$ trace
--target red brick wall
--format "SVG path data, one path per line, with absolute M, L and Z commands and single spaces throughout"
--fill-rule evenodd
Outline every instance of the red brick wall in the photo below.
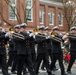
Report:
M 57 26 L 58 24 L 58 13 L 63 11 L 62 10 L 60 7 L 53 5 L 41 3 L 40 4 L 39 0 L 36 0 L 36 1 L 33 8 L 33 22 L 28 22 L 28 28 L 26 29 L 30 29 L 31 27 L 31 29 L 35 28 L 40 25 L 43 25 L 39 23 L 39 11 L 41 8 L 44 12 L 44 24 L 42 24 L 51 28 L 54 26 Z M 17 21 L 9 20 L 9 19 L 8 15 L 9 17 L 8 10 L 8 5 L 3 1 L 5 0 L 0 0 L 0 10 L 6 20 L 13 25 L 15 25 L 19 23 Z M 17 7 L 20 13 L 21 19 L 23 22 L 24 18 L 23 20 L 24 16 L 22 9 L 21 3 L 25 4 L 25 0 L 17 0 Z M 49 11 L 53 11 L 55 15 L 54 16 L 55 22 L 54 20 L 54 25 L 49 25 L 49 20 L 48 13 Z M 62 31 L 67 30 L 66 22 L 64 18 L 63 26 L 60 26 L 60 28 Z M 4 26 L 4 22 L 2 20 L 0 16 L 0 19 L 2 22 L 3 27 L 9 27 L 8 26 L 7 24 Z M 32 1 L 34 2 L 35 0 Z

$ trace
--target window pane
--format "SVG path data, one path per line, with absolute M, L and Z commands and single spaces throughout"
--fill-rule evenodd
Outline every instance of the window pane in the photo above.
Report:
M 53 12 L 49 12 L 49 24 L 53 25 L 54 23 L 54 16 Z
M 76 11 L 74 14 L 74 25 L 76 25 Z
M 26 15 L 27 21 L 32 21 L 33 17 L 33 13 L 32 8 L 33 10 L 32 5 L 32 0 L 26 0 L 26 9 L 27 7 L 26 11 Z
M 61 26 L 63 25 L 63 17 L 61 13 L 59 13 L 58 18 L 60 27 Z
M 26 3 L 27 7 L 31 7 L 32 5 L 32 0 L 26 0 Z
M 14 4 L 15 4 L 16 0 L 9 0 L 9 3 Z
M 40 23 L 43 23 L 43 17 L 44 19 L 43 14 L 43 10 L 40 10 Z
M 28 21 L 31 21 L 32 19 L 32 15 L 30 14 L 32 14 L 30 9 L 27 9 L 26 12 L 26 17 Z
M 15 16 L 16 10 L 15 6 L 16 8 L 16 0 L 9 0 L 10 3 L 12 7 L 9 6 L 9 19 L 12 20 L 16 20 L 16 14 Z

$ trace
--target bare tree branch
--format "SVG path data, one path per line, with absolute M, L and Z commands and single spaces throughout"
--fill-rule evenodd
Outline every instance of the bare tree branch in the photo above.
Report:
M 7 22 L 0 11 L 0 15 L 3 21 L 7 23 L 7 24 L 11 26 L 11 25 L 8 21 Z
M 74 4 L 71 0 L 67 0 L 64 2 L 62 2 L 63 6 L 63 10 L 64 16 L 66 20 L 68 26 L 68 30 L 70 30 L 70 28 L 73 24 L 75 20 L 75 17 L 73 20 L 73 15 L 76 8 L 76 6 L 72 4 Z

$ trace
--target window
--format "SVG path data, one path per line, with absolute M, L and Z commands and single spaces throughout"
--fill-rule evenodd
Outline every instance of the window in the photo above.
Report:
M 74 25 L 76 25 L 76 10 L 74 13 Z
M 9 0 L 10 5 L 9 8 L 9 20 L 16 20 L 17 19 L 15 14 L 16 12 L 16 0 Z
M 58 16 L 59 26 L 63 26 L 63 17 L 62 13 L 59 13 Z
M 33 15 L 32 4 L 32 0 L 26 0 L 26 17 L 27 21 L 31 21 L 29 22 L 33 21 Z
M 54 25 L 54 13 L 52 12 L 50 12 L 48 13 L 49 17 L 49 25 Z
M 40 24 L 42 24 L 44 23 L 44 14 L 43 10 L 40 10 L 40 20 L 39 18 Z

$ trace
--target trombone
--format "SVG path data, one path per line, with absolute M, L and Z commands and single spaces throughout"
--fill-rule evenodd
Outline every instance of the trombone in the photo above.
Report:
M 36 28 L 32 30 L 34 31 L 33 32 L 35 36 L 39 36 L 44 38 L 48 37 L 46 35 L 42 33 L 38 33 L 38 29 Z M 38 35 L 39 34 L 41 35 Z
M 71 32 L 65 34 L 67 35 L 67 36 L 72 38 L 76 38 L 76 34 L 70 33 Z
M 55 34 L 55 32 L 51 32 L 50 34 L 50 38 L 61 43 L 62 41 L 62 39 L 57 37 L 55 37 L 56 32 Z
M 10 39 L 11 39 L 14 32 L 14 27 L 12 25 L 9 29 L 10 35 Z
M 44 34 L 38 35 L 38 29 L 36 27 L 33 31 L 33 33 L 37 36 L 39 36 L 45 38 L 49 36 L 50 36 L 50 38 L 59 42 L 63 42 L 62 41 L 60 38 L 56 37 L 55 36 L 56 33 L 54 32 L 52 32 L 48 35 L 42 35 Z
M 23 35 L 19 33 L 14 32 L 14 27 L 11 26 L 9 29 L 10 33 L 10 39 L 14 37 L 20 38 L 20 39 L 24 40 L 25 39 Z

